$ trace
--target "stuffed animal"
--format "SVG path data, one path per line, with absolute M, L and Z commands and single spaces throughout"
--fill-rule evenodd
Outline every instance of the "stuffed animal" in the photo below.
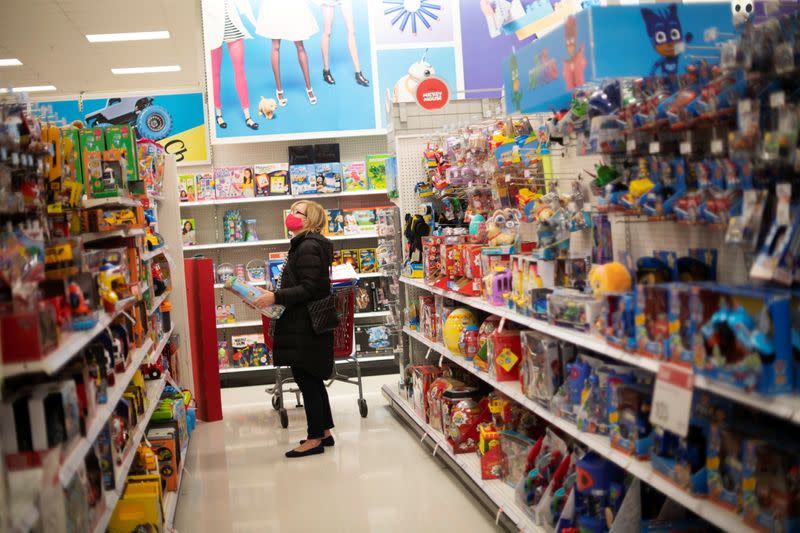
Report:
M 599 298 L 606 293 L 613 292 L 626 292 L 630 290 L 632 285 L 632 278 L 630 273 L 623 263 L 615 262 L 611 262 L 600 265 L 594 265 L 589 274 L 589 282 L 595 296 Z
M 489 246 L 500 246 L 513 244 L 517 241 L 519 234 L 520 217 L 519 212 L 515 209 L 506 208 L 498 211 L 497 209 L 486 224 L 486 232 Z

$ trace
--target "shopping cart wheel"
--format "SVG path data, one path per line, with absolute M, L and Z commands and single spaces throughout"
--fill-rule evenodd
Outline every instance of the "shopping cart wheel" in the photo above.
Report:
M 288 415 L 286 409 L 282 408 L 279 411 L 280 422 L 283 429 L 287 428 L 289 423 L 288 419 Z
M 365 399 L 362 398 L 358 400 L 359 411 L 362 418 L 366 418 L 368 414 L 368 408 L 367 403 Z
M 281 404 L 281 400 L 279 396 L 277 395 L 273 395 L 271 400 L 272 406 L 274 410 L 278 410 L 282 407 Z

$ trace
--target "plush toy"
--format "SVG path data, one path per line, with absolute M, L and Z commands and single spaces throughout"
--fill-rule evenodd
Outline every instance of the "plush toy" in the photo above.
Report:
M 589 282 L 595 296 L 598 298 L 609 292 L 626 292 L 630 290 L 632 285 L 632 280 L 631 275 L 627 268 L 622 263 L 616 262 L 612 262 L 601 265 L 597 265 L 593 266 L 589 274 Z
M 422 237 L 429 235 L 431 229 L 425 218 L 422 214 L 406 214 L 405 219 L 405 227 L 404 232 L 407 242 L 407 260 L 412 263 L 418 263 L 422 261 Z
M 514 244 L 517 240 L 519 235 L 519 212 L 514 209 L 502 209 L 495 212 L 486 224 L 487 237 L 489 246 L 498 246 Z

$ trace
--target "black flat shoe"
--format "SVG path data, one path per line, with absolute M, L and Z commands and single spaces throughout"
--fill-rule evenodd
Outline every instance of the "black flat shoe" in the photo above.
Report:
M 330 70 L 323 70 L 323 80 L 327 83 L 331 85 L 335 85 L 335 80 Z
M 363 75 L 361 71 L 355 73 L 355 79 L 358 84 L 365 87 L 368 87 L 370 83 Z
M 254 121 L 250 118 L 249 118 L 247 119 L 246 120 L 246 125 L 251 129 L 255 130 L 259 129 L 259 124 Z
M 216 117 L 216 121 L 219 126 L 219 127 L 224 129 L 227 128 L 227 124 L 221 115 L 217 115 Z
M 301 451 L 291 450 L 285 453 L 286 458 L 296 458 L 325 453 L 324 446 L 320 445 L 313 448 L 311 448 L 305 451 Z
M 327 447 L 331 447 L 335 445 L 335 441 L 332 435 L 327 437 L 324 437 L 321 441 L 322 446 Z M 300 441 L 301 445 L 305 443 L 306 441 L 305 439 Z

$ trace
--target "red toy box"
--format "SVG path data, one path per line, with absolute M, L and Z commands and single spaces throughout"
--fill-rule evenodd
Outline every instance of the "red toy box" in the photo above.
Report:
M 428 399 L 431 385 L 436 378 L 441 374 L 442 370 L 438 367 L 431 365 L 412 366 L 412 381 L 413 395 L 412 404 L 415 411 L 427 424 L 429 422 L 428 413 Z
M 522 359 L 522 353 L 520 335 L 519 331 L 511 331 L 505 330 L 501 332 L 497 331 L 488 337 L 488 343 L 489 375 L 499 381 L 519 381 L 520 363 Z

